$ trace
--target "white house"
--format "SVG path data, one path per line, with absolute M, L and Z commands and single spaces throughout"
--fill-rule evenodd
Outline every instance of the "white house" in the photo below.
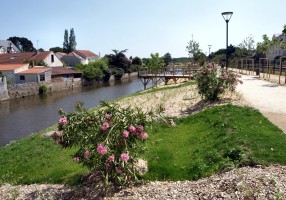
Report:
M 284 34 L 274 34 L 272 38 L 272 40 L 276 40 L 275 39 L 279 41 L 277 45 L 273 45 L 271 48 L 270 46 L 266 54 L 266 58 L 272 62 L 275 60 L 273 59 L 280 58 L 282 56 L 286 56 L 286 35 Z M 284 48 L 280 47 L 283 46 L 284 46 Z
M 9 53 L 19 53 L 20 51 L 11 41 L 7 40 L 0 40 L 0 54 Z

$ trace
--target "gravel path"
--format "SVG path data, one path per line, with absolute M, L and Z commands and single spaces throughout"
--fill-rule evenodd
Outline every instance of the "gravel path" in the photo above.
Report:
M 283 130 L 286 134 L 286 87 L 278 85 L 277 84 L 261 80 L 254 76 L 247 76 L 243 75 L 241 79 L 243 82 L 243 84 L 239 84 L 237 88 L 237 92 L 239 92 L 246 101 L 250 102 L 251 106 L 257 109 L 269 119 L 273 123 Z

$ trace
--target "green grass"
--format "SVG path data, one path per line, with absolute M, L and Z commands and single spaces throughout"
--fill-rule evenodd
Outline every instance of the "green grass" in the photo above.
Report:
M 66 183 L 72 185 L 77 183 L 81 176 L 81 174 L 87 173 L 86 169 L 77 164 L 72 161 L 72 156 L 76 149 L 63 149 L 52 141 L 51 138 L 42 136 L 44 132 L 39 133 L 18 141 L 0 149 L 0 183 L 22 184 L 43 183 Z M 55 126 L 44 131 L 55 130 L 56 127 Z
M 149 172 L 143 177 L 148 180 L 193 180 L 211 175 L 215 173 L 231 169 L 236 166 L 259 164 L 267 165 L 273 163 L 286 164 L 286 159 L 285 155 L 286 149 L 286 135 L 258 112 L 250 108 L 244 108 L 231 105 L 225 105 L 212 108 L 186 118 L 177 120 L 177 126 L 173 127 L 159 127 L 156 133 L 151 135 L 149 145 L 148 143 L 149 150 L 146 156 L 149 167 Z
M 286 165 L 286 135 L 258 112 L 254 109 L 229 105 L 225 105 L 211 108 L 183 119 L 179 119 L 175 120 L 177 126 L 171 127 L 164 125 L 153 124 L 154 129 L 149 133 L 150 137 L 147 144 L 149 150 L 143 155 L 148 161 L 149 167 L 149 171 L 143 178 L 147 180 L 193 180 L 227 170 L 240 166 L 258 164 L 268 165 L 272 163 Z M 51 139 L 42 136 L 45 132 L 56 129 L 55 126 L 41 132 L 1 148 L 0 149 L 0 186 L 2 183 L 21 184 L 44 183 L 64 183 L 70 185 L 77 184 L 82 175 L 89 171 L 79 164 L 73 162 L 72 159 L 75 149 L 63 149 L 54 143 Z

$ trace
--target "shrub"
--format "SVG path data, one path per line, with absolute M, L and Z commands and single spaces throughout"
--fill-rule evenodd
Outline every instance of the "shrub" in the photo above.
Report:
M 147 123 L 147 118 L 152 120 L 153 118 L 151 114 L 143 113 L 143 111 L 139 109 L 134 110 L 130 108 L 121 108 L 116 104 L 111 104 L 103 101 L 100 107 L 97 111 L 90 112 L 84 109 L 80 103 L 76 106 L 74 112 L 66 113 L 61 110 L 59 113 L 62 116 L 59 121 L 58 130 L 53 136 L 57 143 L 66 148 L 74 146 L 79 149 L 73 157 L 73 161 L 82 164 L 91 170 L 100 171 L 104 176 L 106 190 L 110 182 L 117 184 L 122 185 L 137 181 L 139 172 L 135 170 L 134 166 L 137 161 L 139 154 L 143 153 L 145 149 L 144 143 L 148 136 L 146 131 Z
M 39 92 L 39 94 L 45 94 L 47 92 L 47 88 L 46 85 L 40 85 L 38 90 Z
M 103 68 L 103 75 L 104 73 L 103 80 L 104 82 L 108 82 L 112 73 L 110 69 L 109 68 L 105 68 L 104 70 Z
M 226 90 L 234 91 L 238 83 L 242 83 L 243 82 L 237 79 L 241 76 L 232 71 L 226 71 L 217 67 L 213 66 L 202 66 L 198 72 L 195 76 L 195 78 L 198 83 L 198 88 L 199 94 L 201 94 L 205 99 L 210 101 L 214 101 L 219 99 L 219 95 L 223 94 Z
M 124 74 L 124 70 L 122 68 L 118 68 L 114 67 L 116 68 L 112 68 L 112 73 L 114 76 L 115 80 L 120 80 Z

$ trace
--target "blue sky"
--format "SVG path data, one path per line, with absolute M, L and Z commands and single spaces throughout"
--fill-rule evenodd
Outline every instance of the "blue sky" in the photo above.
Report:
M 192 37 L 198 41 L 203 52 L 209 52 L 208 45 L 212 44 L 211 51 L 215 51 L 221 48 L 225 48 L 226 38 L 226 24 L 220 13 L 230 10 L 234 13 L 229 23 L 229 44 L 237 45 L 252 34 L 256 43 L 262 41 L 262 35 L 267 34 L 270 38 L 275 33 L 281 33 L 286 19 L 285 14 L 286 0 L 280 0 L 186 0 L 64 0 L 0 0 L 1 15 L 0 20 L 0 39 L 6 39 L 12 36 L 25 37 L 32 41 L 35 47 L 42 48 L 47 50 L 51 47 L 62 46 L 65 29 L 74 28 L 77 42 L 77 49 L 84 50 L 90 50 L 102 56 L 112 53 L 112 49 L 122 50 L 128 49 L 127 56 L 150 57 L 151 52 L 163 55 L 168 52 L 174 57 L 184 57 L 188 56 L 186 49 L 187 43 Z

